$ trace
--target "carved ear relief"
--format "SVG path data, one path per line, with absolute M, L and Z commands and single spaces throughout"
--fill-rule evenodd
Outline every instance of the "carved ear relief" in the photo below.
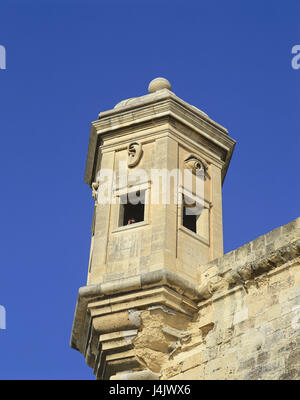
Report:
M 202 171 L 205 172 L 207 171 L 208 167 L 207 163 L 203 160 L 193 154 L 190 155 L 190 156 L 185 159 L 184 164 L 186 168 L 191 169 L 192 169 L 193 173 L 197 174 L 198 173 Z
M 133 142 L 128 145 L 128 159 L 127 164 L 128 162 L 128 167 L 135 167 L 139 162 L 142 156 L 142 144 L 138 142 Z

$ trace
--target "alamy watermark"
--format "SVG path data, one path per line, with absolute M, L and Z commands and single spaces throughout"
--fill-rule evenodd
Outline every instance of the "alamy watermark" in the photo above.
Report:
M 291 65 L 294 70 L 296 70 L 300 69 L 300 45 L 294 45 L 291 52 L 294 56 L 291 61 Z
M 1 70 L 5 70 L 6 68 L 6 48 L 2 45 L 0 45 L 0 68 Z
M 187 207 L 187 214 L 200 214 L 204 206 L 204 192 L 205 172 L 202 168 L 193 172 L 190 168 L 183 171 L 177 169 L 169 170 L 164 168 L 162 169 L 152 169 L 148 171 L 138 168 L 127 173 L 126 163 L 120 162 L 119 164 L 118 173 L 111 169 L 101 169 L 96 176 L 96 180 L 92 186 L 94 200 L 99 204 L 116 204 L 118 201 L 121 204 L 129 203 L 134 205 L 140 203 L 145 204 L 149 203 L 154 204 L 180 204 L 184 203 Z M 151 191 L 150 196 L 142 196 L 144 186 L 151 181 Z
M 0 305 L 0 329 L 6 329 L 6 310 L 4 306 Z

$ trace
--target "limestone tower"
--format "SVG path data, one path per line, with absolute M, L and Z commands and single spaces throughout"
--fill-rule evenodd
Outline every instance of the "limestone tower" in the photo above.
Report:
M 172 92 L 170 83 L 166 79 L 158 78 L 150 82 L 147 95 L 121 101 L 113 109 L 100 113 L 98 120 L 92 122 L 85 175 L 85 181 L 91 188 L 95 204 L 91 232 L 91 246 L 88 269 L 87 286 L 80 288 L 75 313 L 71 341 L 71 346 L 81 352 L 98 379 L 118 379 L 122 374 L 137 379 L 159 379 L 161 363 L 176 351 L 187 334 L 185 330 L 197 310 L 197 300 L 201 294 L 201 288 L 207 277 L 202 274 L 201 266 L 223 255 L 222 202 L 222 186 L 236 141 L 229 137 L 226 129 L 211 119 L 207 114 L 183 101 Z

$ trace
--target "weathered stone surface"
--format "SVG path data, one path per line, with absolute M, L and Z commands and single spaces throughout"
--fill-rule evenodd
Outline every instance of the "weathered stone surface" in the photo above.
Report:
M 264 243 L 272 238 L 276 241 L 280 240 L 282 246 L 278 250 L 278 255 L 273 250 L 270 254 L 274 263 L 268 268 L 251 268 L 252 272 L 245 290 L 237 272 L 242 268 L 240 258 L 236 264 L 232 263 L 229 277 L 221 274 L 229 282 L 228 286 L 212 293 L 210 297 L 199 302 L 200 311 L 197 321 L 192 323 L 196 325 L 205 315 L 206 320 L 210 319 L 214 327 L 208 334 L 204 341 L 194 348 L 185 352 L 183 346 L 181 354 L 174 358 L 174 363 L 178 357 L 177 375 L 173 375 L 171 379 L 196 379 L 200 367 L 205 369 L 200 379 L 249 379 L 253 380 L 262 379 L 299 379 L 300 373 L 300 299 L 298 295 L 300 288 L 299 276 L 300 262 L 299 252 L 295 253 L 293 249 L 298 248 L 299 231 L 294 228 L 298 226 L 299 218 L 296 224 L 294 220 L 291 224 L 294 229 L 280 227 L 275 234 L 268 235 L 268 239 L 264 237 L 258 239 L 255 243 Z M 265 260 L 266 266 L 268 257 L 266 248 L 259 247 L 259 255 L 257 261 L 253 255 L 245 252 L 244 265 L 254 265 Z M 193 354 L 199 354 L 199 365 L 186 370 L 181 363 L 184 357 L 193 359 Z M 220 271 L 224 270 L 223 261 L 227 263 L 226 256 L 219 259 L 218 266 Z M 279 236 L 277 232 L 288 232 L 288 236 Z M 169 376 L 163 372 L 162 377 Z M 209 354 L 215 348 L 214 354 Z
M 70 345 L 80 351 L 98 379 L 300 379 L 300 218 L 281 226 L 223 256 L 222 203 L 222 183 L 226 174 L 235 143 L 226 130 L 201 111 L 178 98 L 167 81 L 160 79 L 150 83 L 150 94 L 122 101 L 112 110 L 100 113 L 98 120 L 92 123 L 85 178 L 96 202 L 101 186 L 97 179 L 98 170 L 111 170 L 116 174 L 117 182 L 110 182 L 107 189 L 113 201 L 107 204 L 95 204 L 87 285 L 79 290 Z M 143 192 L 148 201 L 155 190 L 155 180 L 146 178 L 137 188 L 135 182 L 122 186 L 118 179 L 125 172 L 126 176 L 136 168 L 141 168 L 150 176 L 153 169 L 184 172 L 186 167 L 191 171 L 195 185 L 195 171 L 202 168 L 205 173 L 203 196 L 203 212 L 197 220 L 194 231 L 183 224 L 183 206 L 171 201 L 166 204 L 160 201 L 156 204 L 146 201 L 144 209 L 144 220 L 126 225 L 119 224 L 125 214 L 120 199 L 134 191 Z M 181 184 L 171 190 L 174 199 L 183 195 L 186 188 Z M 164 183 L 159 183 L 160 192 L 166 192 Z

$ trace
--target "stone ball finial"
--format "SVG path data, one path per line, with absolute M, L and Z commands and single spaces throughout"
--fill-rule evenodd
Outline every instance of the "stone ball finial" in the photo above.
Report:
M 149 93 L 153 93 L 159 90 L 166 89 L 171 90 L 171 86 L 170 82 L 166 79 L 161 77 L 159 77 L 152 80 L 149 85 L 148 88 Z

